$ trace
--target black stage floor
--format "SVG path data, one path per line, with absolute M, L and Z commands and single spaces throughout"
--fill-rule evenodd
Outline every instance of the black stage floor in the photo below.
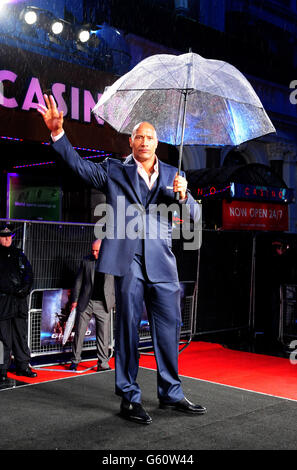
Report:
M 1 419 L 0 450 L 47 450 L 98 451 L 98 455 L 111 455 L 103 451 L 125 451 L 140 450 L 148 452 L 161 450 L 177 452 L 181 451 L 258 450 L 297 450 L 296 434 L 297 430 L 297 402 L 194 379 L 182 377 L 184 392 L 188 398 L 207 407 L 208 412 L 201 416 L 186 415 L 180 412 L 159 409 L 156 394 L 156 371 L 140 368 L 139 373 L 139 383 L 143 391 L 143 404 L 152 417 L 153 423 L 148 426 L 128 422 L 119 417 L 120 398 L 114 395 L 114 371 L 86 375 L 33 385 L 28 385 L 0 391 L 0 415 Z

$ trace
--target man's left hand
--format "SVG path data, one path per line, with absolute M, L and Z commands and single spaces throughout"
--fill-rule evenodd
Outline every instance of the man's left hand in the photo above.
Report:
M 175 192 L 179 192 L 180 194 L 180 199 L 186 199 L 187 197 L 186 190 L 187 192 L 187 180 L 182 176 L 177 173 L 176 174 L 176 175 L 173 182 L 173 191 Z

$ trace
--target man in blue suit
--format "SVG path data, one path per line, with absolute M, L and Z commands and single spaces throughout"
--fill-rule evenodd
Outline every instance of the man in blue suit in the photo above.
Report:
M 180 291 L 175 257 L 171 250 L 172 221 L 165 209 L 174 203 L 174 193 L 180 193 L 180 202 L 188 211 L 192 218 L 200 217 L 200 208 L 188 192 L 186 179 L 177 173 L 176 169 L 158 160 L 155 153 L 158 143 L 156 132 L 153 126 L 146 122 L 139 123 L 134 129 L 130 138 L 132 153 L 124 163 L 115 159 L 106 159 L 103 163 L 97 164 L 80 158 L 69 142 L 63 130 L 63 113 L 58 111 L 53 97 L 45 97 L 46 106 L 39 105 L 38 110 L 43 116 L 44 121 L 51 133 L 54 148 L 74 171 L 88 183 L 105 194 L 108 209 L 105 237 L 102 241 L 101 257 L 96 267 L 98 271 L 115 275 L 116 313 L 115 356 L 116 380 L 116 394 L 122 397 L 121 406 L 121 415 L 128 420 L 143 424 L 150 424 L 152 420 L 141 404 L 141 391 L 137 379 L 139 357 L 138 352 L 138 333 L 144 301 L 147 309 L 157 366 L 158 395 L 160 408 L 174 409 L 188 413 L 203 414 L 207 410 L 202 406 L 193 404 L 185 398 L 178 374 L 178 348 L 181 318 L 180 305 Z

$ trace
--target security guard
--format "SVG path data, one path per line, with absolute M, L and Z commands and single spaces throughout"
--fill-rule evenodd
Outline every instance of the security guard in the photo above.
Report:
M 21 250 L 12 245 L 12 239 L 14 234 L 7 225 L 0 227 L 0 340 L 2 344 L 3 353 L 2 364 L 0 362 L 0 383 L 4 383 L 7 379 L 7 371 L 9 367 L 11 359 L 11 353 L 13 353 L 17 375 L 29 377 L 37 377 L 36 373 L 32 371 L 29 365 L 30 359 L 30 351 L 28 345 L 27 329 L 28 311 L 27 299 L 26 298 L 30 291 L 33 281 L 33 275 L 32 268 L 27 258 Z

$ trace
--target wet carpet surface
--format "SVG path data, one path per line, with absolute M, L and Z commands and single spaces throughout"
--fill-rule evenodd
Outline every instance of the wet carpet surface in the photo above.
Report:
M 153 420 L 152 425 L 144 426 L 123 420 L 119 415 L 120 398 L 114 395 L 114 370 L 48 382 L 9 389 L 0 391 L 0 413 L 1 419 L 0 450 L 93 450 L 97 451 L 108 450 L 197 450 L 295 450 L 297 446 L 296 442 L 297 420 L 297 402 L 290 400 L 248 391 L 192 378 L 182 377 L 183 387 L 186 396 L 192 401 L 207 406 L 207 414 L 200 416 L 187 415 L 177 411 L 159 409 L 156 393 L 156 371 L 140 367 L 138 381 L 143 391 L 143 403 Z

